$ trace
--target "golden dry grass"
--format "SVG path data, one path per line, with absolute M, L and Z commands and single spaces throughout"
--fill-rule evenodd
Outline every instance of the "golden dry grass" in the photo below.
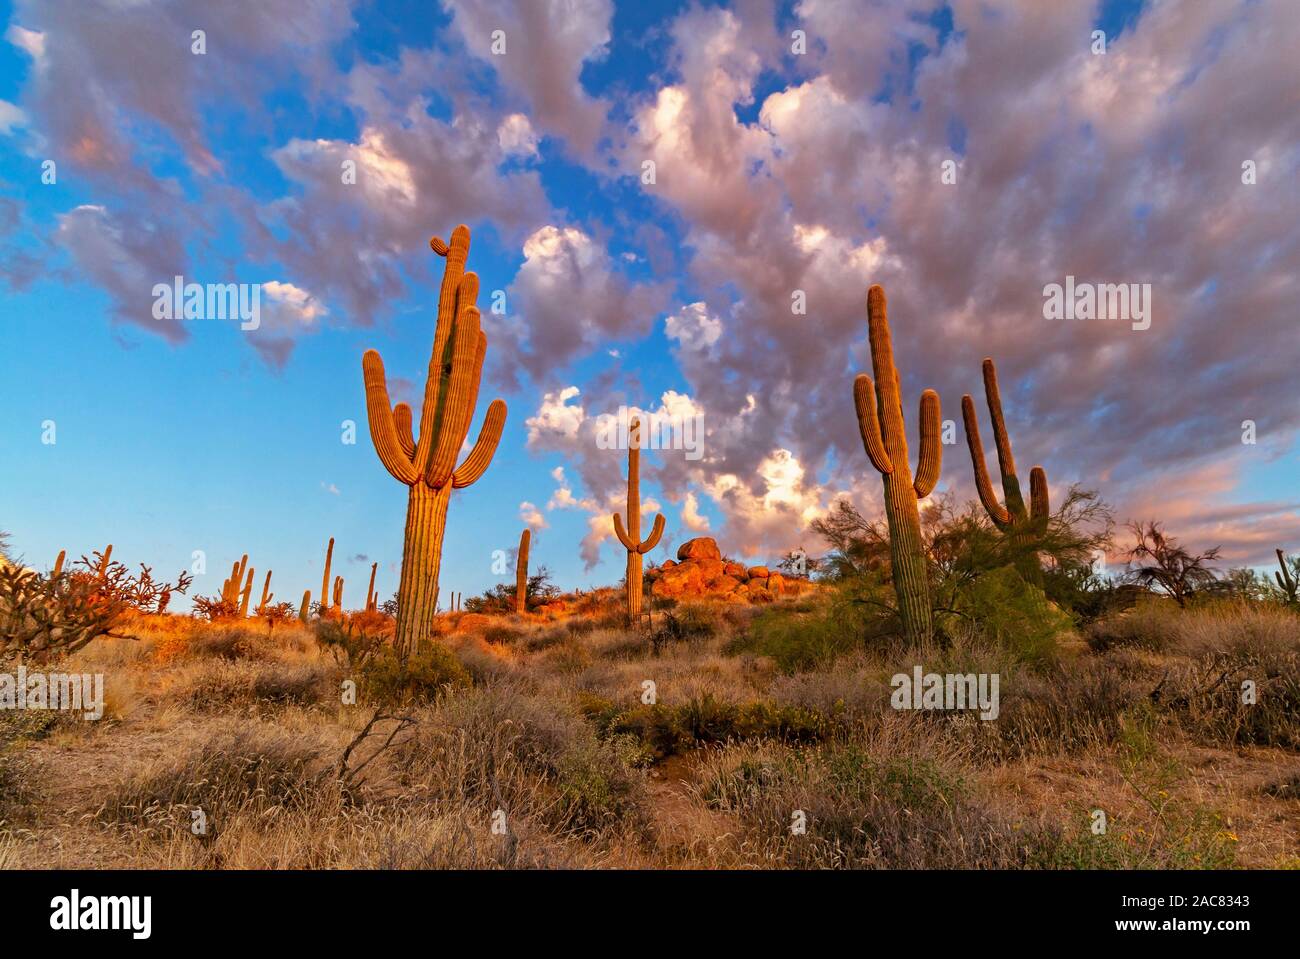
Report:
M 0 867 L 231 868 L 579 868 L 1294 867 L 1300 864 L 1300 688 L 1300 618 L 1268 608 L 1144 609 L 1099 629 L 1092 646 L 1032 667 L 971 637 L 937 651 L 855 645 L 795 666 L 765 653 L 753 637 L 779 616 L 796 625 L 818 610 L 803 599 L 763 614 L 744 608 L 678 610 L 691 628 L 656 652 L 648 639 L 588 615 L 557 621 L 504 617 L 440 638 L 472 678 L 472 685 L 385 710 L 411 722 L 357 774 L 339 775 L 340 760 L 379 704 L 344 705 L 343 688 L 354 673 L 301 626 L 207 625 L 181 617 L 144 617 L 132 626 L 143 639 L 96 641 L 66 665 L 106 675 L 107 713 L 98 724 L 60 716 L 0 715 Z M 889 677 L 918 663 L 933 671 L 996 672 L 1001 676 L 1001 715 L 987 724 L 967 714 L 898 712 L 889 707 Z M 382 719 L 347 763 L 355 771 L 400 722 Z M 1258 683 L 1260 702 L 1243 708 L 1235 690 L 1246 679 Z M 1106 810 L 1109 828 L 1103 837 L 1088 830 L 1093 809 Z

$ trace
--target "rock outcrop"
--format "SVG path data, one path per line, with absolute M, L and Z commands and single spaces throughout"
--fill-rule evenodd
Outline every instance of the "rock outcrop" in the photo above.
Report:
M 804 579 L 786 577 L 763 566 L 746 567 L 742 564 L 724 560 L 715 540 L 709 537 L 698 537 L 681 544 L 677 554 L 677 561 L 669 560 L 646 571 L 645 576 L 654 597 L 679 599 L 708 598 L 740 603 L 766 603 L 783 596 L 802 594 L 815 588 L 814 584 Z

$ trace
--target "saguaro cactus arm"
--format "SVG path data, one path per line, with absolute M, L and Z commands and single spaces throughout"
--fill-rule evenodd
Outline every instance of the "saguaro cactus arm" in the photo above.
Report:
M 404 450 L 396 421 L 396 416 L 390 404 L 384 367 L 379 352 L 368 349 L 363 356 L 363 370 L 368 418 L 372 441 L 381 462 L 394 478 L 408 486 L 419 480 L 419 472 L 413 464 L 411 456 Z
M 658 544 L 664 531 L 665 525 L 665 517 L 661 514 L 656 514 L 650 535 L 644 540 L 640 544 L 637 549 L 638 553 L 644 554 L 654 549 Z
M 859 373 L 854 382 L 854 403 L 864 448 L 873 465 L 882 475 L 889 476 L 897 470 L 889 447 L 905 452 L 899 377 L 893 360 L 892 341 L 883 289 L 873 284 L 868 293 L 868 320 L 874 372 L 880 384 L 879 394 L 871 376 Z M 926 389 L 920 397 L 920 446 L 918 463 L 913 485 L 917 498 L 924 498 L 932 492 L 941 474 L 942 458 L 940 397 L 934 390 Z
M 963 419 L 978 493 L 981 501 L 995 525 L 1003 529 L 1020 524 L 1029 519 L 1045 523 L 1050 515 L 1050 498 L 1046 473 L 1039 465 L 1032 468 L 1030 476 L 1030 508 L 1026 510 L 1016 470 L 1014 458 L 1003 411 L 995 365 L 991 357 L 983 360 L 983 375 L 987 405 L 990 411 L 1004 494 L 1005 505 L 999 503 L 988 473 L 977 417 L 972 398 L 968 393 L 962 397 Z
M 488 468 L 497 448 L 503 429 L 507 412 L 506 404 L 501 399 L 496 399 L 490 404 L 477 441 L 469 454 L 452 476 L 453 488 L 463 488 L 476 482 Z
M 415 449 L 411 407 L 405 403 L 398 403 L 393 409 L 393 418 L 399 444 L 404 454 L 408 460 L 413 460 Z
M 866 374 L 859 374 L 854 380 L 854 400 L 860 432 L 866 452 L 873 465 L 883 475 L 893 474 L 894 468 L 884 444 L 878 414 L 876 392 L 871 377 Z

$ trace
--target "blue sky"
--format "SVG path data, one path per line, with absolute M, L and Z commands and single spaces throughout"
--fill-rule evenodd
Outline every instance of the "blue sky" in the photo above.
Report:
M 979 393 L 979 358 L 997 357 L 1019 455 L 1046 467 L 1056 490 L 1073 481 L 1101 490 L 1123 515 L 1156 515 L 1193 542 L 1223 543 L 1234 562 L 1264 562 L 1274 545 L 1300 545 L 1295 440 L 1296 113 L 1276 91 L 1299 88 L 1288 43 L 1297 30 L 1283 3 L 1208 4 L 1180 17 L 1168 4 L 1108 2 L 1055 11 L 1033 3 L 624 3 L 358 3 L 223 3 L 158 3 L 0 3 L 0 342 L 6 402 L 0 441 L 0 526 L 31 565 L 115 543 L 116 556 L 170 572 L 207 553 L 197 592 L 212 593 L 243 551 L 286 601 L 317 587 L 325 541 L 334 535 L 351 604 L 360 604 L 370 561 L 379 561 L 382 594 L 396 590 L 406 492 L 378 463 L 366 427 L 359 357 L 378 348 L 399 399 L 422 391 L 442 266 L 427 241 L 467 222 L 490 348 L 472 438 L 491 397 L 505 398 L 511 413 L 492 468 L 452 500 L 441 588 L 471 594 L 493 585 L 492 552 L 513 550 L 527 518 L 534 524 L 533 556 L 566 588 L 617 581 L 624 561 L 608 527 L 626 460 L 592 442 L 596 416 L 621 406 L 703 414 L 709 440 L 703 461 L 647 453 L 642 496 L 669 519 L 660 559 L 691 535 L 715 535 L 730 553 L 764 560 L 813 541 L 805 527 L 840 495 L 876 510 L 880 482 L 862 453 L 848 399 L 853 372 L 868 367 L 863 300 L 869 282 L 887 287 L 908 416 L 922 387 L 938 388 L 950 419 L 963 392 Z M 1153 282 L 1157 321 L 1145 335 L 1117 326 L 1044 327 L 1040 288 L 1070 272 L 1102 282 Z M 263 283 L 269 323 L 254 335 L 218 319 L 167 325 L 151 319 L 152 287 L 180 272 L 190 281 Z M 941 490 L 970 495 L 970 466 L 961 441 L 948 450 Z M 942 160 L 959 164 L 956 188 L 937 185 Z M 1260 182 L 1243 190 L 1239 166 L 1256 160 Z M 807 316 L 790 314 L 791 291 L 807 292 Z M 1244 419 L 1258 422 L 1259 443 L 1240 443 Z M 1094 29 L 1107 32 L 1107 54 L 1089 51 Z M 505 30 L 506 53 L 490 53 L 492 30 Z M 487 313 L 493 291 L 505 292 L 505 314 Z M 354 161 L 359 182 L 342 184 L 337 170 Z M 206 53 L 192 53 L 192 30 L 205 29 Z M 41 183 L 43 161 L 57 163 L 57 183 Z M 354 446 L 340 441 L 347 420 L 358 425 Z M 56 423 L 57 443 L 41 443 L 44 422 Z

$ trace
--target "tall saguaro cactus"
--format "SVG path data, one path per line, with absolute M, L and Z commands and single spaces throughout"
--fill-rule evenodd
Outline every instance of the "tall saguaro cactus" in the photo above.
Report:
M 640 420 L 632 419 L 628 430 L 629 445 L 628 457 L 627 520 L 626 527 L 619 513 L 612 514 L 616 535 L 627 551 L 626 588 L 628 620 L 635 626 L 639 621 L 642 608 L 643 556 L 658 544 L 664 530 L 665 521 L 662 514 L 656 514 L 651 533 L 645 540 L 641 539 L 639 472 L 640 446 Z
M 515 612 L 521 615 L 527 611 L 527 602 L 528 567 L 531 530 L 526 528 L 521 535 L 517 555 Z
M 866 374 L 859 374 L 854 381 L 854 399 L 860 433 L 868 456 L 883 478 L 885 505 L 890 537 L 892 574 L 903 628 L 910 641 L 927 642 L 934 631 L 926 563 L 921 534 L 918 501 L 931 494 L 941 472 L 940 400 L 936 391 L 925 389 L 920 398 L 920 453 L 915 479 L 911 474 L 901 399 L 900 380 L 894 361 L 884 290 L 879 284 L 870 286 L 867 299 L 869 338 L 875 382 Z
M 322 617 L 327 612 L 330 606 L 330 575 L 334 542 L 334 538 L 331 537 L 328 544 L 324 568 L 320 598 L 320 604 Z
M 432 631 L 447 511 L 452 490 L 467 487 L 483 476 L 496 450 L 506 418 L 506 404 L 498 398 L 490 404 L 476 444 L 459 467 L 454 464 L 474 417 L 487 344 L 476 305 L 478 277 L 465 269 L 470 241 L 470 230 L 462 224 L 453 231 L 450 245 L 435 237 L 429 242 L 433 251 L 446 258 L 417 441 L 413 432 L 411 407 L 390 402 L 382 360 L 377 351 L 367 350 L 362 359 L 369 426 L 376 451 L 385 468 L 409 489 L 398 604 L 396 642 L 401 655 L 407 655 Z
M 1005 506 L 999 503 L 990 481 L 973 401 L 969 393 L 962 398 L 963 419 L 979 497 L 987 513 L 1000 530 L 1017 535 L 1032 535 L 1045 529 L 1050 512 L 1048 483 L 1045 471 L 1037 465 L 1031 469 L 1030 478 L 1031 503 L 1027 511 L 1023 498 L 1004 418 L 996 370 L 993 360 L 987 357 L 983 361 L 983 375 L 986 398 L 992 420 L 1005 502 Z

